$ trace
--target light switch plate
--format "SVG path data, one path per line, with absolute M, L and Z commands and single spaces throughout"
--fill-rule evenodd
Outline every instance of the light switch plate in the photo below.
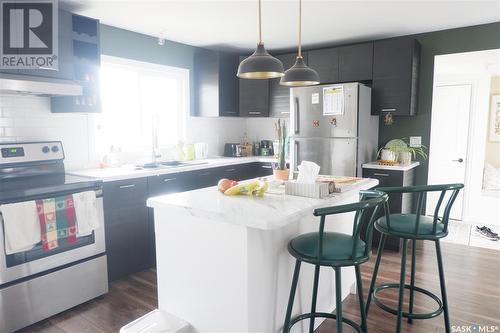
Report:
M 421 145 L 421 136 L 410 136 L 409 140 L 410 142 L 410 147 L 420 147 Z

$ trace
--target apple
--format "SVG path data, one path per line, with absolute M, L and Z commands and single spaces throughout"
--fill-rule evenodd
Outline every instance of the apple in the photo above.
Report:
M 218 183 L 218 190 L 223 193 L 233 185 L 230 184 L 234 181 L 224 178 L 222 179 L 220 179 Z

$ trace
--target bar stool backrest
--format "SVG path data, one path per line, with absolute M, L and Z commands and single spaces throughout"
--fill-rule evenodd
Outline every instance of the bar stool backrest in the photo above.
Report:
M 419 235 L 419 229 L 421 216 L 426 214 L 423 211 L 423 205 L 426 200 L 428 192 L 440 192 L 440 196 L 434 209 L 432 235 L 436 235 L 438 223 L 444 223 L 443 232 L 447 233 L 450 212 L 454 202 L 460 191 L 465 185 L 459 183 L 455 184 L 423 185 L 400 187 L 385 187 L 377 188 L 377 190 L 390 194 L 395 193 L 409 193 L 418 194 L 415 215 L 416 220 L 414 232 L 415 236 Z M 387 201 L 385 204 L 385 208 L 387 227 L 391 230 L 390 221 L 389 205 Z M 439 213 L 444 206 L 442 214 Z M 443 207 L 443 202 L 447 202 Z M 447 200 L 444 199 L 448 196 Z
M 322 261 L 324 231 L 326 216 L 331 215 L 351 212 L 355 212 L 352 237 L 353 239 L 351 259 L 356 259 L 356 252 L 361 236 L 362 230 L 365 230 L 365 240 L 366 244 L 372 244 L 373 228 L 373 224 L 379 212 L 387 202 L 389 196 L 385 193 L 377 190 L 365 190 L 360 192 L 360 201 L 358 202 L 344 205 L 329 207 L 314 209 L 313 216 L 320 216 L 318 254 L 318 261 Z M 368 257 L 371 252 L 371 246 L 365 246 L 364 257 Z

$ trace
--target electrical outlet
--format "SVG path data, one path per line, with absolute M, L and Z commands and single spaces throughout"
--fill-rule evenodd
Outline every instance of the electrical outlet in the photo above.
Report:
M 420 147 L 421 145 L 421 136 L 410 136 L 409 141 L 410 141 L 409 145 L 411 146 L 409 147 Z

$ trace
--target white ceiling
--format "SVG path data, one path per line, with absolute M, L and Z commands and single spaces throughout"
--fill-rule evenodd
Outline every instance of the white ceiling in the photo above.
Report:
M 327 44 L 336 44 L 397 36 L 500 21 L 500 1 L 438 1 L 422 0 L 418 1 L 402 0 L 385 1 L 369 0 L 360 1 L 314 0 L 303 0 L 303 43 L 307 46 L 319 46 Z M 252 50 L 257 42 L 257 0 L 227 0 L 223 1 L 193 0 L 142 0 L 131 1 L 119 0 L 62 0 L 64 6 L 78 13 L 99 19 L 106 24 L 154 36 L 163 36 L 167 39 L 192 45 L 213 48 L 241 50 Z M 297 31 L 298 0 L 262 0 L 263 18 L 263 37 L 266 47 L 271 50 L 292 48 L 296 45 Z

